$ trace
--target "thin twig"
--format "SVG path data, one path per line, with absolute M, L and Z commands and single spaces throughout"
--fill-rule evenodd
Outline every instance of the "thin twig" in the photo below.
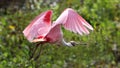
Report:
M 42 52 L 42 49 L 43 45 L 40 45 L 40 49 L 39 54 L 33 59 L 36 60 L 40 57 L 40 56 Z
M 30 55 L 30 61 L 32 59 L 34 55 L 37 50 L 37 49 L 40 44 L 39 42 L 37 45 L 36 43 L 36 46 L 33 50 L 31 57 Z

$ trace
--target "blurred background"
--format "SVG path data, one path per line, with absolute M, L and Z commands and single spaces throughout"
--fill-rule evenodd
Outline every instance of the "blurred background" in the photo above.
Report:
M 28 68 L 83 68 L 111 68 L 120 67 L 119 63 L 120 61 L 120 0 L 0 0 L 0 68 Z M 24 37 L 22 32 L 24 29 L 30 22 L 32 20 L 38 15 L 42 12 L 48 10 L 52 9 L 54 13 L 53 14 L 52 20 L 54 21 L 61 13 L 64 9 L 69 7 L 72 8 L 77 12 L 84 18 L 94 27 L 94 31 L 91 31 L 90 35 L 81 36 L 68 31 L 63 28 L 65 40 L 67 41 L 74 40 L 81 43 L 82 44 L 80 45 L 73 47 L 58 46 L 49 44 L 45 44 L 42 48 L 40 57 L 36 60 L 31 60 L 29 59 L 36 44 L 37 43 L 31 43 Z M 40 49 L 41 48 L 38 48 L 38 54 Z M 87 45 L 81 45 L 85 43 Z

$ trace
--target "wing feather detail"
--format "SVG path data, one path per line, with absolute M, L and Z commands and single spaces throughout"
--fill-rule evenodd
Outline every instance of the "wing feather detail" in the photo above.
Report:
M 35 20 L 34 18 L 30 23 L 23 31 L 24 36 L 31 42 L 36 38 L 38 38 L 40 36 L 44 36 L 49 30 L 51 26 L 51 21 L 52 11 L 50 10 L 47 11 L 42 13 L 36 17 L 35 16 Z
M 85 34 L 89 34 L 89 33 L 88 29 L 93 30 L 93 28 L 88 22 L 87 24 L 87 20 L 86 22 L 84 18 L 83 18 L 76 12 L 72 9 L 71 8 L 67 8 L 67 9 L 63 11 L 63 12 L 58 18 L 55 22 L 56 25 L 61 24 L 63 25 L 65 29 L 69 30 L 75 33 L 77 33 L 81 35 Z

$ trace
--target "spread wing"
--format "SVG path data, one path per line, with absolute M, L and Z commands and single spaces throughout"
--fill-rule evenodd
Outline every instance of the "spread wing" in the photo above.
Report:
M 54 24 L 58 25 L 58 24 L 62 24 L 64 26 L 65 29 L 69 30 L 75 33 L 81 34 L 80 35 L 83 35 L 83 34 L 89 34 L 89 31 L 87 30 L 90 29 L 90 30 L 93 30 L 93 27 L 88 23 L 76 12 L 73 9 L 70 8 L 68 8 L 65 10 L 63 12 L 58 18 L 55 22 Z M 87 28 L 89 28 L 87 29 Z M 87 28 L 86 27 L 87 27 Z
M 49 30 L 51 25 L 51 20 L 52 12 L 53 11 L 49 10 L 45 12 L 44 12 L 39 15 L 34 19 L 31 21 L 31 22 L 23 31 L 24 36 L 25 36 L 31 43 L 33 39 L 34 40 L 36 38 L 40 38 L 46 34 Z

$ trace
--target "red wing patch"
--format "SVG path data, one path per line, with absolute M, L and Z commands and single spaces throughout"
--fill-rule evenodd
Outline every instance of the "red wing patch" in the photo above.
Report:
M 43 38 L 43 36 L 39 36 L 39 37 L 36 38 L 39 39 Z
M 49 24 L 50 23 L 50 19 L 52 12 L 50 11 L 47 13 L 46 14 L 44 18 L 44 22 L 48 23 Z

